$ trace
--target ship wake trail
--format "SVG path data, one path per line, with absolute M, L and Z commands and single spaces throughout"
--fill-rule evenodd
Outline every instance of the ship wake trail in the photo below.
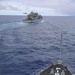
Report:
M 0 25 L 0 31 L 6 30 L 9 29 L 17 28 L 22 27 L 28 25 L 22 22 L 11 22 L 13 23 L 4 24 Z

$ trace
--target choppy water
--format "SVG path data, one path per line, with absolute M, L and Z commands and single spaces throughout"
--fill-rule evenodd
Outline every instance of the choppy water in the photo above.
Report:
M 31 24 L 23 23 L 22 20 L 24 17 L 18 16 L 20 17 L 13 16 L 15 17 L 5 16 L 1 16 L 0 19 L 0 75 L 34 75 L 40 71 L 43 68 L 49 65 L 53 62 L 57 60 L 60 56 L 59 54 L 60 48 L 60 39 L 61 31 L 63 34 L 63 42 L 62 53 L 62 57 L 63 61 L 65 61 L 71 68 L 72 72 L 74 72 L 75 68 L 75 17 L 44 17 L 43 21 L 39 23 L 33 23 Z

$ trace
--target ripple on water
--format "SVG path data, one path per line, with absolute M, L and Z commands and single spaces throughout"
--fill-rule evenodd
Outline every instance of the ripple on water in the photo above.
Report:
M 60 36 L 62 31 L 63 33 L 63 40 L 62 45 L 63 43 L 62 50 L 62 59 L 68 63 L 71 67 L 74 73 L 75 67 L 75 62 L 74 64 L 75 56 L 75 31 L 74 31 L 75 29 L 73 24 L 75 23 L 74 19 L 71 20 L 69 16 L 69 18 L 59 17 L 60 18 L 56 17 L 52 18 L 48 17 L 50 18 L 46 18 L 46 22 L 47 21 L 50 23 L 43 22 L 35 24 L 29 24 L 21 22 L 14 22 L 7 24 L 1 24 L 0 27 L 0 74 L 3 75 L 30 75 L 35 75 L 37 71 L 39 71 L 45 67 L 45 66 L 50 64 L 54 61 L 55 61 L 60 57 L 59 52 L 60 54 Z

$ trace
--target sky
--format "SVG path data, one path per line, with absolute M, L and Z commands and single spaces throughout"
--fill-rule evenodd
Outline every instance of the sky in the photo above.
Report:
M 32 11 L 37 12 L 43 15 L 56 16 L 75 16 L 75 0 L 0 0 L 0 15 L 25 15 L 22 13 L 27 12 L 25 13 L 30 13 Z

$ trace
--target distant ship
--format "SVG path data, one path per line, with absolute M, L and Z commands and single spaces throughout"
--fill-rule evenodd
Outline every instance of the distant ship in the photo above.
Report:
M 42 19 L 43 17 L 37 13 L 31 12 L 31 13 L 27 15 L 26 19 L 23 20 L 23 22 L 28 23 L 34 23 L 42 21 Z

